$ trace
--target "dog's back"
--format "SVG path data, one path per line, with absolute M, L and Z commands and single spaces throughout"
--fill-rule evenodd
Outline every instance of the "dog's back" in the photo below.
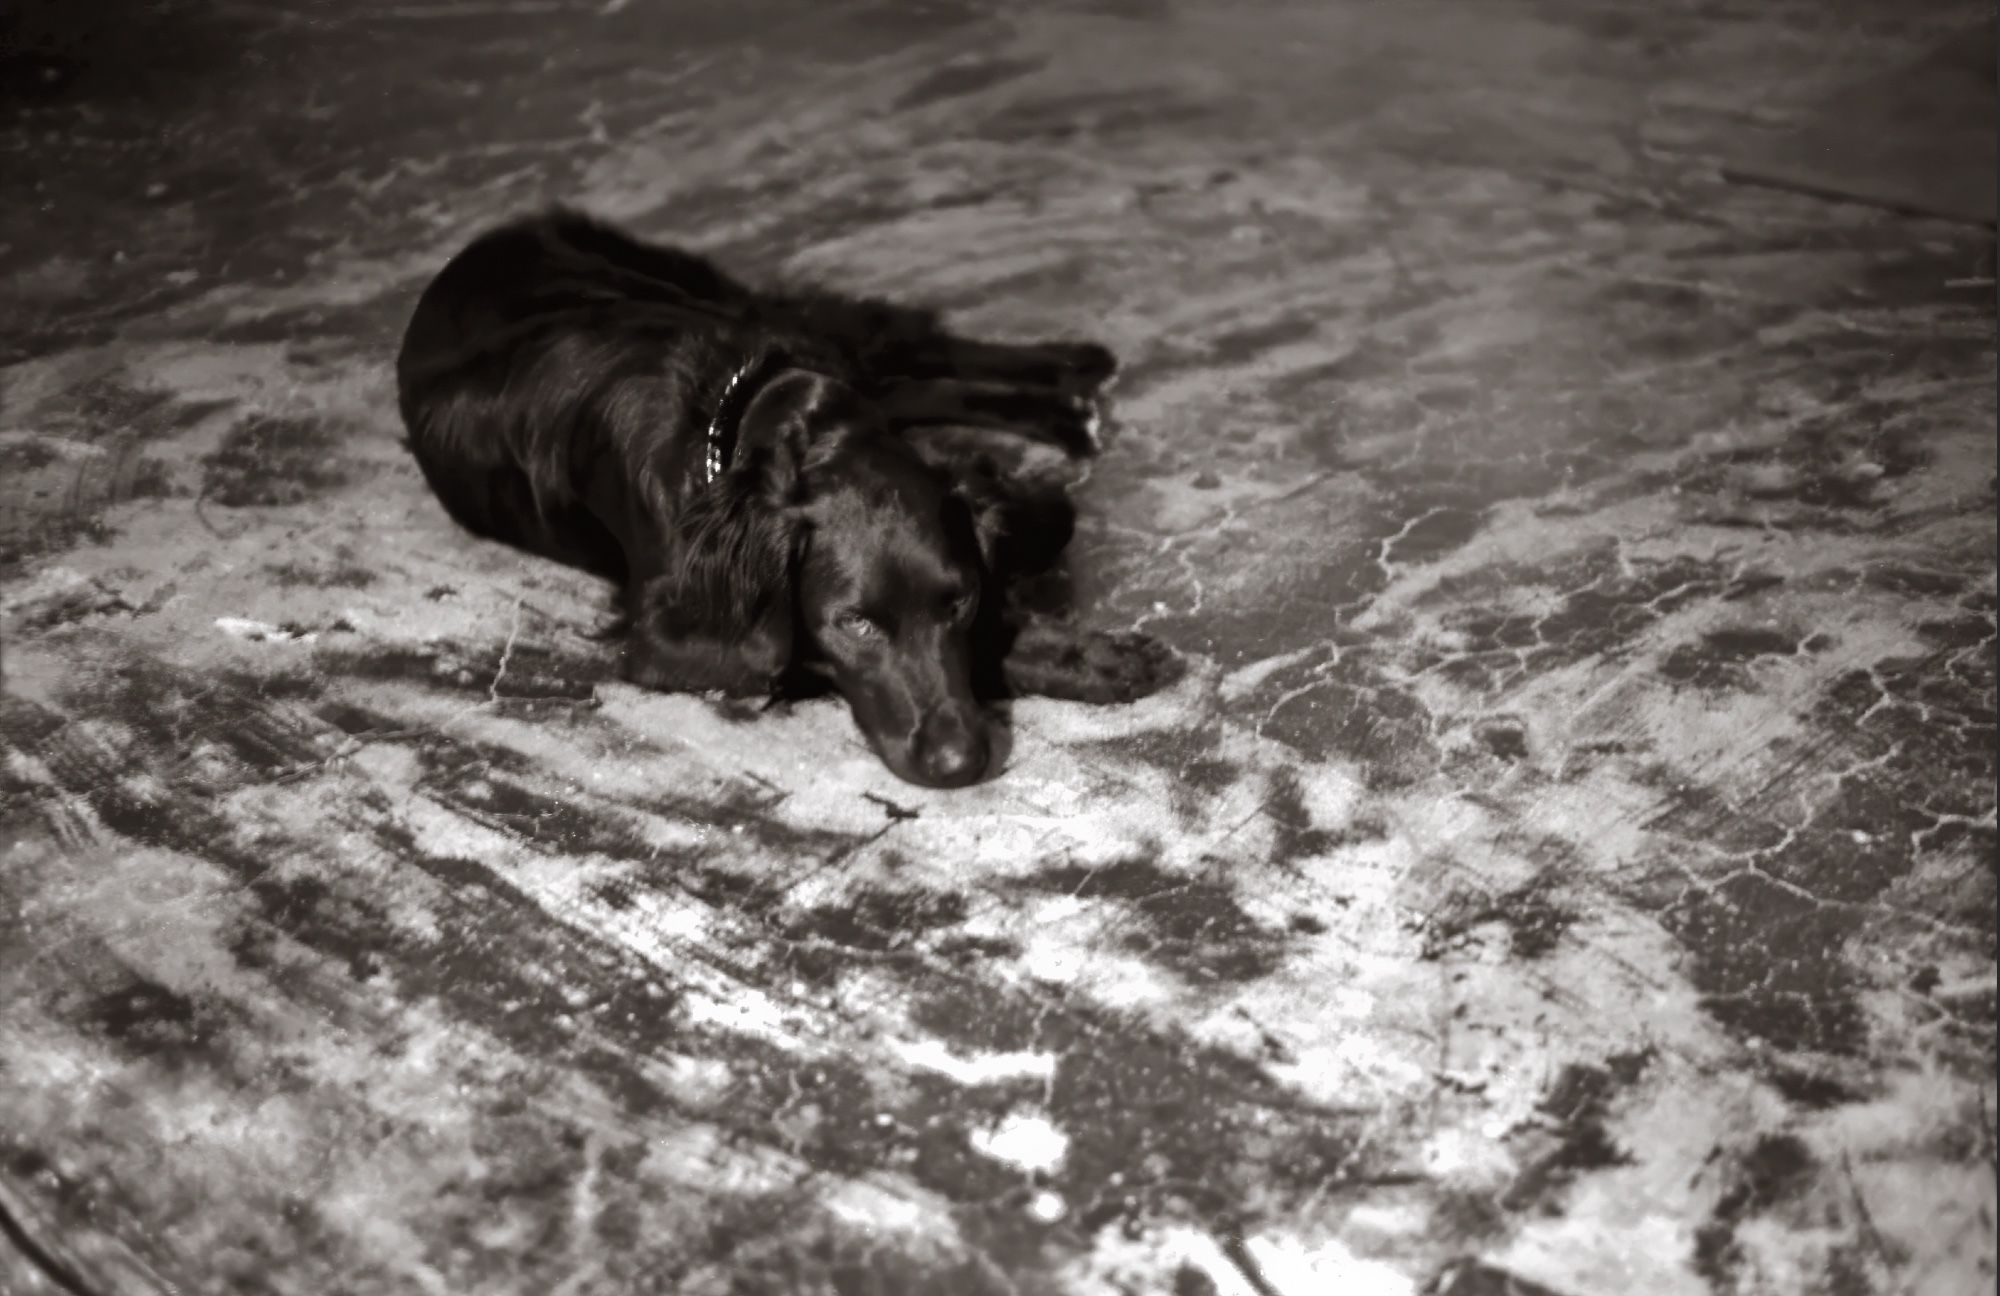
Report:
M 690 404 L 721 349 L 746 327 L 748 293 L 698 256 L 643 244 L 575 213 L 557 211 L 491 230 L 456 255 L 424 290 L 405 333 L 397 362 L 399 402 L 413 456 L 449 513 L 468 530 L 618 579 L 627 568 L 621 541 L 583 504 L 596 478 L 622 483 L 631 473 L 598 461 L 618 454 L 617 420 L 642 421 L 667 460 L 689 438 Z M 630 409 L 634 378 L 644 391 L 645 410 Z
M 544 342 L 553 327 L 644 327 L 653 334 L 664 330 L 710 331 L 745 318 L 750 294 L 702 258 L 673 249 L 650 246 L 575 213 L 559 210 L 488 231 L 452 258 L 424 290 L 404 335 L 396 369 L 406 422 L 430 386 L 482 361 L 509 356 L 521 346 Z

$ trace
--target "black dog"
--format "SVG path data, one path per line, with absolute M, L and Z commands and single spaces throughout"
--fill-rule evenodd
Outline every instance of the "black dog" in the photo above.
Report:
M 1024 615 L 1005 594 L 1008 581 L 1051 568 L 1070 536 L 1073 516 L 1061 493 L 1034 495 L 1004 480 L 984 458 L 948 454 L 917 430 L 944 424 L 1004 429 L 1082 454 L 1093 451 L 1094 396 L 1116 369 L 1111 353 L 1090 344 L 992 345 L 951 336 L 927 313 L 817 292 L 754 292 L 687 252 L 649 245 L 575 213 L 559 211 L 489 231 L 452 259 L 421 296 L 397 360 L 400 406 L 414 457 L 446 509 L 465 528 L 620 582 L 626 677 L 659 690 L 786 696 L 818 679 L 844 694 L 864 735 L 893 771 L 912 782 L 949 788 L 978 780 L 991 761 L 981 699 L 1032 694 L 1099 702 L 1130 700 L 1167 682 L 1173 658 L 1145 636 L 1073 632 L 1054 619 Z

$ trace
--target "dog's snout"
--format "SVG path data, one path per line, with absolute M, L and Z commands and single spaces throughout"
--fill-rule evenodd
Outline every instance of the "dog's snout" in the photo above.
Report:
M 918 764 L 926 780 L 934 786 L 947 788 L 960 787 L 976 781 L 985 773 L 990 757 L 990 746 L 983 728 L 975 721 L 955 719 L 937 727 L 936 734 L 927 734 L 918 755 Z

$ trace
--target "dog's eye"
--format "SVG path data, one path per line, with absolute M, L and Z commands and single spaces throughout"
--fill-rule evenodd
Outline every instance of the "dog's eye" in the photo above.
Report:
M 860 613 L 850 612 L 840 615 L 837 623 L 842 630 L 857 637 L 870 637 L 879 633 L 880 629 L 876 623 Z

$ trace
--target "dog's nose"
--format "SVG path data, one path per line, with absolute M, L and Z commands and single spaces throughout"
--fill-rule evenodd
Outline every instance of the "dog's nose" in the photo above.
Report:
M 925 757 L 924 768 L 930 782 L 939 787 L 960 787 L 976 781 L 985 771 L 989 758 L 989 748 L 984 734 L 975 729 L 957 729 L 941 737 L 930 745 Z

